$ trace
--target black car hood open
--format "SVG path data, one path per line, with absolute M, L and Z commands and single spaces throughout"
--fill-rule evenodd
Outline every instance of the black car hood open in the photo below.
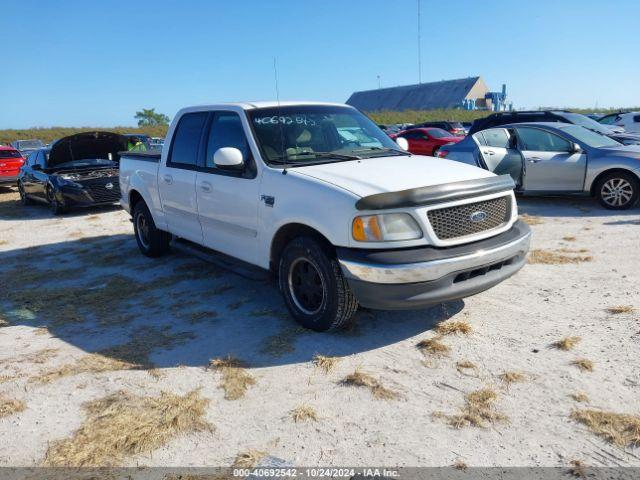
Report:
M 65 163 L 77 160 L 90 159 L 100 159 L 111 160 L 118 162 L 120 158 L 118 152 L 127 150 L 127 141 L 125 137 L 119 134 L 109 132 L 97 131 L 92 132 L 85 132 L 76 134 L 62 138 L 54 143 L 51 148 L 47 164 L 49 168 Z

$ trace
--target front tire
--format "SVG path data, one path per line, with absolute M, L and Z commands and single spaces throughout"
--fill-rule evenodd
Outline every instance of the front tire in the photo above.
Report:
M 53 214 L 57 216 L 65 213 L 67 209 L 64 205 L 59 202 L 55 194 L 54 188 L 50 184 L 46 190 L 46 197 L 49 204 L 50 209 Z
M 620 210 L 628 209 L 634 206 L 638 201 L 640 193 L 640 182 L 636 176 L 628 172 L 611 172 L 599 180 L 596 186 L 596 196 L 600 204 L 607 209 Z
M 341 271 L 338 261 L 321 246 L 315 239 L 308 237 L 298 237 L 289 242 L 282 253 L 279 264 L 279 286 L 288 309 L 297 322 L 306 328 L 321 332 L 339 329 L 348 324 L 357 310 L 358 303 Z
M 135 237 L 139 248 L 142 253 L 149 257 L 158 257 L 168 252 L 170 247 L 169 243 L 171 238 L 169 233 L 160 230 L 156 227 L 151 214 L 147 206 L 144 201 L 140 201 L 134 206 L 133 219 Z
M 29 198 L 24 190 L 24 187 L 20 181 L 18 183 L 18 190 L 20 197 L 21 204 L 24 206 L 28 206 L 33 204 L 33 201 Z

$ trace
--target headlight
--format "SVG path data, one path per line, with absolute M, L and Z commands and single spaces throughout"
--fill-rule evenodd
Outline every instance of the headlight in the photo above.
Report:
M 80 184 L 75 182 L 71 179 L 67 177 L 58 176 L 58 181 L 61 186 L 70 186 L 78 188 L 82 188 L 84 187 Z
M 365 242 L 398 241 L 417 239 L 422 237 L 422 232 L 416 221 L 409 214 L 403 213 L 391 213 L 389 214 L 384 214 L 361 216 L 355 218 L 352 225 L 352 235 L 355 240 Z

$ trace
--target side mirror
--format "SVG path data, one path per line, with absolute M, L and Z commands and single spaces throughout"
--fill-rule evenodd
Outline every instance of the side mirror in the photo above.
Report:
M 233 147 L 224 147 L 217 150 L 214 154 L 213 160 L 215 165 L 221 169 L 241 171 L 244 167 L 244 160 L 242 152 L 238 149 Z
M 409 145 L 408 140 L 403 137 L 397 137 L 395 140 L 399 147 L 403 150 L 408 151 L 409 149 Z
M 573 142 L 571 145 L 571 153 L 581 153 L 582 151 L 582 150 L 581 146 L 577 143 Z

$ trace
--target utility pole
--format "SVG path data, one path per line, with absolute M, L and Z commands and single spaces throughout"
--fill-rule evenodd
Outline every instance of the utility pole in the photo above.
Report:
M 422 82 L 422 77 L 421 54 L 421 0 L 417 0 L 417 9 L 418 31 L 418 70 L 419 84 L 423 83 Z

